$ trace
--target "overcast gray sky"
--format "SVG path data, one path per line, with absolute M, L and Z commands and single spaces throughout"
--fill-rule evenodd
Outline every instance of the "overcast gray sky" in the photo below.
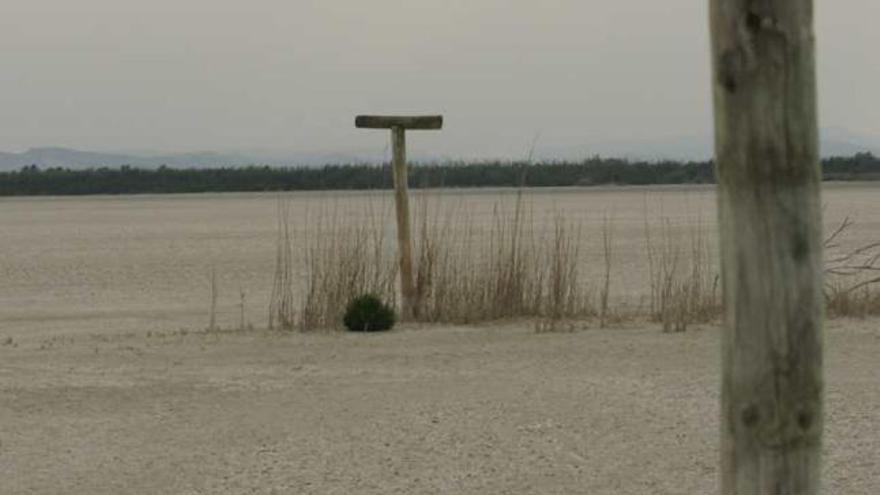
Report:
M 539 131 L 541 147 L 569 147 L 610 140 L 657 139 L 708 134 L 711 123 L 707 13 L 706 0 L 3 0 L 0 38 L 0 150 L 17 151 L 36 146 L 57 145 L 93 150 L 140 150 L 163 151 L 262 149 L 310 151 L 381 149 L 387 136 L 352 128 L 357 113 L 444 113 L 448 121 L 445 131 L 414 136 L 418 147 L 449 157 L 521 156 Z M 880 137 L 880 4 L 875 0 L 817 0 L 821 124 Z

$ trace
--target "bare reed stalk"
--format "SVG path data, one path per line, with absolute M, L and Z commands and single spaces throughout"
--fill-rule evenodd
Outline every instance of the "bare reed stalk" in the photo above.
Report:
M 396 277 L 397 273 L 394 252 L 385 245 L 388 219 L 387 211 L 378 217 L 370 202 L 364 218 L 360 221 L 340 220 L 336 207 L 329 217 L 324 212 L 314 217 L 315 228 L 308 229 L 316 234 L 308 240 L 305 259 L 305 290 L 300 312 L 300 328 L 305 331 L 338 327 L 341 323 L 346 304 L 355 297 L 369 293 L 377 296 L 390 304 L 394 304 L 397 299 Z
M 415 281 L 417 306 L 414 313 L 423 319 L 430 320 L 432 315 L 427 314 L 430 310 L 425 299 L 428 293 L 433 289 L 435 273 L 439 254 L 438 243 L 445 232 L 438 232 L 438 214 L 430 217 L 428 212 L 430 208 L 428 194 L 421 194 L 417 203 L 415 217 L 418 223 L 415 244 L 416 261 L 415 272 Z M 442 293 L 438 296 L 442 298 L 446 295 Z
M 454 207 L 442 212 L 439 201 L 433 201 L 428 193 L 423 193 L 417 203 L 416 268 L 416 282 L 420 307 L 419 315 L 422 320 L 435 322 L 455 320 L 468 321 L 475 308 L 482 303 L 482 298 L 473 292 L 479 254 L 474 251 L 473 232 L 470 216 Z
M 685 314 L 686 303 L 678 276 L 681 253 L 681 249 L 674 236 L 670 235 L 670 226 L 668 220 L 664 224 L 663 238 L 664 242 L 659 259 L 660 278 L 659 299 L 657 306 L 659 310 L 658 321 L 662 323 L 664 332 L 677 331 L 685 331 L 687 322 L 682 321 Z
M 210 314 L 208 330 L 213 331 L 216 329 L 217 294 L 216 271 L 214 267 L 212 267 L 210 275 Z
M 661 220 L 661 246 L 656 246 L 646 213 L 645 224 L 645 247 L 649 268 L 650 290 L 650 317 L 653 321 L 661 323 L 665 332 L 684 332 L 691 323 L 703 323 L 711 321 L 720 315 L 721 308 L 720 295 L 718 291 L 718 275 L 714 270 L 712 251 L 707 240 L 707 234 L 700 223 L 690 229 L 689 236 L 690 245 L 687 258 L 681 243 L 681 237 L 675 234 L 668 219 Z
M 706 323 L 719 316 L 721 312 L 721 301 L 718 292 L 718 286 L 720 279 L 720 274 L 714 271 L 713 255 L 714 251 L 707 241 L 707 235 L 701 221 L 690 227 L 690 267 L 683 284 L 683 290 L 686 300 L 686 307 L 685 316 L 679 324 L 679 330 L 683 331 L 691 323 Z
M 246 296 L 243 287 L 239 283 L 239 308 L 240 312 L 239 325 L 239 330 L 243 331 L 246 326 L 245 311 L 245 298 Z
M 580 282 L 578 263 L 580 255 L 581 231 L 579 227 L 573 231 L 571 226 L 560 213 L 553 220 L 553 236 L 550 250 L 546 252 L 542 265 L 548 271 L 547 276 L 546 308 L 542 311 L 544 319 L 538 323 L 538 330 L 546 332 L 556 331 L 561 321 L 567 318 L 590 316 L 595 314 L 588 293 L 587 287 Z M 574 328 L 570 325 L 569 330 Z
M 648 264 L 649 286 L 650 290 L 649 297 L 649 314 L 655 318 L 655 315 L 659 314 L 661 310 L 660 305 L 660 289 L 661 271 L 658 267 L 655 254 L 655 247 L 653 241 L 652 231 L 649 224 L 648 215 L 647 203 L 645 203 L 644 218 L 644 227 L 645 249 L 646 257 Z
M 612 254 L 612 226 L 610 221 L 606 214 L 603 220 L 602 229 L 603 251 L 604 270 L 603 283 L 600 293 L 600 305 L 599 309 L 600 321 L 600 327 L 604 328 L 607 326 L 609 314 L 609 299 L 611 284 Z
M 415 203 L 415 274 L 419 321 L 469 323 L 507 318 L 535 318 L 542 330 L 553 330 L 562 321 L 595 316 L 604 327 L 617 317 L 643 315 L 637 312 L 624 313 L 612 304 L 614 245 L 614 224 L 606 215 L 601 225 L 603 270 L 594 298 L 578 270 L 583 247 L 582 228 L 558 213 L 545 223 L 535 222 L 533 208 L 520 190 L 512 200 L 497 203 L 487 224 L 478 224 L 464 200 L 440 201 L 441 195 L 422 191 Z M 340 215 L 338 207 L 310 216 L 301 258 L 293 256 L 287 208 L 279 204 L 275 281 L 270 309 L 270 324 L 287 329 L 297 327 L 303 330 L 338 328 L 346 303 L 356 296 L 372 292 L 393 305 L 399 300 L 395 247 L 388 242 L 392 219 L 389 201 L 369 201 L 352 206 L 353 214 Z M 709 322 L 720 316 L 721 306 L 716 265 L 707 230 L 700 223 L 683 231 L 664 218 L 657 222 L 649 219 L 646 208 L 644 230 L 650 292 L 647 316 L 669 332 L 685 331 L 691 324 Z M 835 315 L 880 314 L 880 244 L 874 243 L 830 257 L 827 268 L 829 275 L 828 295 L 830 312 Z M 851 222 L 828 238 L 825 244 L 833 249 Z M 294 281 L 294 264 L 303 275 Z
M 272 292 L 270 298 L 268 323 L 269 329 L 292 330 L 295 323 L 295 311 L 293 291 L 294 287 L 293 272 L 293 258 L 289 220 L 289 206 L 279 197 L 277 205 L 277 234 L 275 268 Z
M 515 315 L 526 313 L 525 308 L 528 299 L 526 282 L 527 264 L 530 260 L 526 251 L 524 229 L 525 225 L 524 216 L 525 215 L 521 188 L 517 193 L 512 217 L 506 217 L 495 210 L 496 228 L 493 232 L 493 237 L 491 244 L 496 248 L 495 255 L 492 259 L 492 270 L 496 276 L 492 281 L 494 300 L 490 303 L 496 318 L 502 316 L 498 310 L 504 308 Z
M 417 206 L 418 230 L 416 238 L 416 250 L 417 256 L 416 275 L 420 306 L 420 317 L 426 321 L 468 321 L 480 319 L 474 315 L 485 309 L 485 288 L 482 273 L 486 269 L 482 264 L 483 253 L 474 241 L 476 230 L 469 215 L 455 206 L 441 212 L 439 201 L 432 203 L 427 194 L 423 194 Z
M 545 315 L 554 320 L 558 320 L 570 315 L 580 314 L 587 309 L 585 305 L 588 301 L 584 298 L 583 288 L 579 282 L 579 273 L 577 261 L 580 254 L 580 230 L 571 235 L 570 227 L 563 216 L 558 214 L 553 220 L 554 233 L 550 251 L 547 252 L 544 266 L 548 267 L 547 298 L 548 307 Z
M 496 203 L 488 230 L 474 224 L 473 219 L 458 204 L 444 210 L 439 204 L 432 204 L 426 193 L 417 204 L 416 268 L 421 318 L 426 321 L 443 322 L 473 322 L 515 317 L 533 317 L 546 318 L 550 321 L 587 315 L 591 307 L 578 274 L 580 229 L 576 229 L 560 215 L 556 216 L 548 229 L 537 229 L 532 210 L 520 191 L 510 206 Z

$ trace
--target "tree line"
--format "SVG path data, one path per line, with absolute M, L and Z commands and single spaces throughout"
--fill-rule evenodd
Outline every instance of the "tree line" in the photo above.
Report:
M 148 169 L 125 166 L 114 168 L 105 167 L 77 170 L 28 166 L 16 171 L 0 172 L 0 196 L 172 193 L 275 191 L 308 190 L 359 190 L 392 188 L 391 166 L 350 164 L 287 168 L 263 166 L 230 168 L 188 169 L 163 167 Z M 710 184 L 715 182 L 714 164 L 710 161 L 671 161 L 649 162 L 595 157 L 579 161 L 557 161 L 536 163 L 487 161 L 473 163 L 459 162 L 413 165 L 410 170 L 410 186 L 416 188 L 451 187 L 554 187 L 608 185 Z M 823 160 L 823 176 L 825 180 L 880 180 L 880 159 L 870 153 L 860 153 L 850 157 L 836 157 Z

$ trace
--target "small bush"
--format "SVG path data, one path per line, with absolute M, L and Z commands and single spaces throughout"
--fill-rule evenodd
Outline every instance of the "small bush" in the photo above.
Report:
M 353 299 L 348 305 L 344 317 L 344 324 L 350 331 L 361 332 L 372 332 L 388 330 L 392 328 L 395 322 L 395 314 L 393 309 L 376 296 L 372 294 L 366 294 Z

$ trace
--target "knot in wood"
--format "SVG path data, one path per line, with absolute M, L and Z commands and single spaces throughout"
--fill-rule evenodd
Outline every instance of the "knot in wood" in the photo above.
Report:
M 754 12 L 747 12 L 745 20 L 745 25 L 748 31 L 755 34 L 761 31 L 773 31 L 778 30 L 779 26 L 778 20 L 771 16 L 766 16 L 760 15 Z
M 718 83 L 730 93 L 736 92 L 742 81 L 746 66 L 746 58 L 745 53 L 741 47 L 737 46 L 726 50 L 720 55 L 717 78 L 718 78 Z
M 760 412 L 756 404 L 749 404 L 742 409 L 741 418 L 744 425 L 749 428 L 753 428 L 757 426 L 760 421 Z
M 774 28 L 778 25 L 778 14 L 777 16 L 778 2 L 775 0 L 751 0 L 746 9 L 746 26 L 751 31 Z
M 765 448 L 773 450 L 783 450 L 809 444 L 816 435 L 816 414 L 813 408 L 806 403 L 790 409 L 775 410 L 769 406 L 763 408 L 755 403 L 749 403 L 742 407 L 738 416 L 738 420 L 752 438 Z

